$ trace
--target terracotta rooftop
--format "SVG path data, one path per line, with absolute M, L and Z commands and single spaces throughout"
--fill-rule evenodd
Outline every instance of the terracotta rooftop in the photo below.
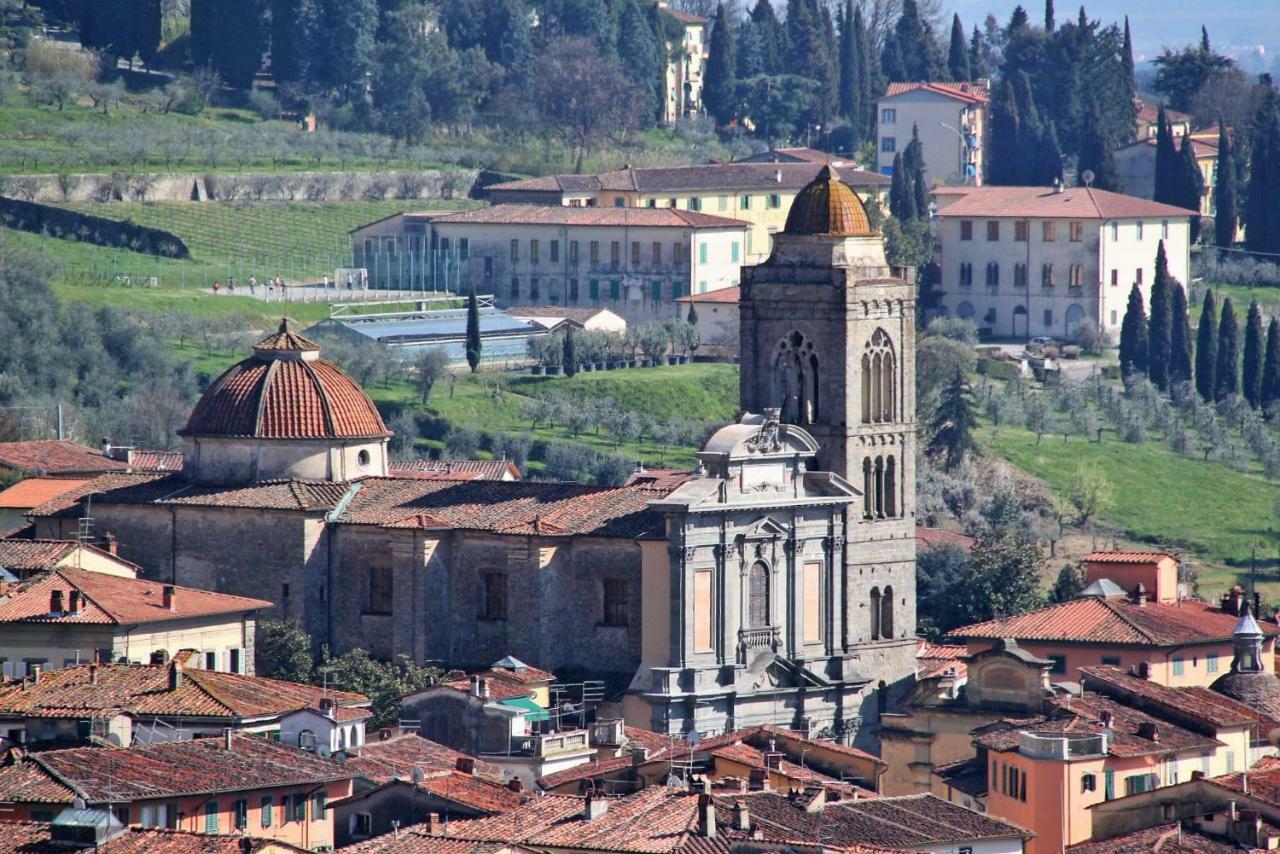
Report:
M 916 657 L 916 679 L 921 680 L 942 676 L 952 670 L 957 677 L 964 677 L 967 672 L 967 664 L 965 660 L 968 654 L 967 646 L 959 645 L 934 644 L 922 639 L 918 641 Z
M 508 478 L 521 480 L 521 473 L 513 462 L 506 460 L 440 460 L 416 458 L 407 460 L 394 460 L 389 463 L 389 474 L 394 477 L 401 477 L 423 475 L 434 475 L 444 473 L 464 473 L 477 475 L 478 479 L 501 480 Z
M 744 221 L 692 211 L 669 208 L 622 207 L 603 206 L 593 207 L 575 207 L 555 205 L 498 204 L 434 219 L 436 224 L 549 225 L 604 227 L 663 227 L 680 229 L 699 228 L 745 228 L 749 225 Z
M 67 540 L 35 539 L 13 537 L 0 539 L 0 567 L 18 574 L 28 574 L 51 569 L 74 552 L 77 546 L 102 555 L 108 554 L 92 545 Z M 136 568 L 136 566 L 112 554 L 111 559 L 119 562 L 122 566 Z
M 25 510 L 38 506 L 76 489 L 89 482 L 85 479 L 44 477 L 31 477 L 18 482 L 0 492 L 0 508 Z
M 1232 792 L 1244 794 L 1246 773 L 1247 781 L 1248 795 L 1269 805 L 1280 807 L 1280 761 L 1275 757 L 1263 757 L 1248 772 L 1237 772 L 1211 778 L 1209 782 Z
M 1155 563 L 1167 558 L 1177 560 L 1176 556 L 1166 552 L 1113 552 L 1095 551 L 1087 555 L 1085 561 L 1093 563 L 1139 564 Z
M 988 795 L 988 775 L 986 762 L 975 757 L 935 766 L 932 773 L 937 776 L 947 785 L 974 798 L 981 799 Z
M 186 457 L 182 451 L 134 450 L 129 453 L 128 464 L 133 471 L 181 471 Z
M 965 82 L 956 83 L 950 82 L 889 82 L 884 98 L 890 98 L 916 91 L 924 91 L 945 96 L 969 104 L 986 104 L 990 96 L 987 87 Z
M 92 494 L 94 503 L 224 507 L 270 510 L 287 510 L 309 512 L 328 512 L 336 508 L 351 487 L 349 483 L 311 480 L 277 480 L 263 481 L 241 486 L 215 486 L 190 483 L 179 474 L 148 473 L 103 475 L 87 483 L 80 489 L 33 509 L 32 516 L 79 516 L 82 499 Z
M 171 665 L 88 664 L 45 671 L 37 681 L 32 677 L 0 686 L 0 716 L 44 717 L 49 718 L 84 717 L 96 713 L 126 711 L 138 716 L 186 717 L 242 719 L 278 715 L 317 705 L 326 692 L 321 687 L 251 676 L 196 669 L 183 669 L 177 688 L 171 688 Z M 342 706 L 367 706 L 368 699 L 358 694 L 330 690 L 326 694 Z
M 1138 110 L 1136 118 L 1139 123 L 1154 124 L 1158 121 L 1159 104 L 1138 100 Z M 1191 117 L 1187 114 L 1165 106 L 1166 120 L 1173 122 L 1189 122 Z
M 423 824 L 402 828 L 395 834 L 388 833 L 354 845 L 346 846 L 341 849 L 344 853 L 361 854 L 493 854 L 507 850 L 505 845 L 498 843 L 478 843 L 466 840 L 451 840 L 434 835 Z
M 939 545 L 950 545 L 970 552 L 976 543 L 976 538 L 960 533 L 942 529 L 916 526 L 916 540 L 918 549 L 928 548 Z
M 32 578 L 0 598 L 0 623 L 50 623 L 66 626 L 95 624 L 126 625 L 167 621 L 224 614 L 240 614 L 274 606 L 269 601 L 236 596 L 187 587 L 174 587 L 173 609 L 165 607 L 164 584 L 158 582 L 117 576 L 95 571 L 62 567 Z M 77 612 L 70 611 L 71 591 L 78 591 L 83 601 Z M 51 612 L 51 597 L 59 593 L 64 609 L 56 614 Z
M 90 805 L 127 803 L 132 801 L 249 790 L 270 787 L 308 785 L 353 778 L 355 774 L 343 763 L 267 739 L 259 735 L 234 734 L 230 750 L 225 749 L 223 737 L 151 744 L 126 748 L 77 748 L 29 754 L 21 761 L 59 783 Z M 32 802 L 24 787 L 5 788 L 6 779 L 0 774 L 0 800 L 13 803 Z
M 443 775 L 426 777 L 417 786 L 421 790 L 435 795 L 443 800 L 459 804 L 474 810 L 493 814 L 506 813 L 518 808 L 529 799 L 530 795 L 514 791 L 499 782 L 487 780 L 462 771 L 452 771 Z
M 453 773 L 459 759 L 467 759 L 468 755 L 412 733 L 379 740 L 373 737 L 347 758 L 347 765 L 355 770 L 363 777 L 379 784 L 387 782 L 394 777 L 409 779 L 415 766 L 428 776 Z M 477 774 L 499 780 L 503 777 L 499 768 L 481 760 L 476 760 Z
M 1140 198 L 1092 188 L 1079 187 L 1065 188 L 1058 192 L 1048 187 L 983 186 L 968 192 L 938 212 L 939 218 L 974 217 L 1005 217 L 1085 219 L 1122 219 L 1148 217 L 1157 218 L 1188 217 L 1196 212 Z
M 1252 849 L 1205 835 L 1190 828 L 1181 828 L 1176 824 L 1164 824 L 1131 832 L 1104 840 L 1087 842 L 1069 846 L 1064 850 L 1070 854 L 1149 854 L 1156 851 L 1162 854 L 1245 854 L 1260 853 L 1265 849 Z
M 797 190 L 811 182 L 825 163 L 742 163 L 633 168 L 588 175 L 556 175 L 499 184 L 486 188 L 490 191 L 574 192 L 583 193 L 602 191 L 679 194 L 702 191 Z M 886 186 L 891 179 L 874 172 L 847 168 L 842 170 L 845 183 L 857 187 Z
M 674 9 L 664 5 L 662 8 L 663 13 L 684 24 L 689 25 L 704 25 L 708 23 L 708 19 L 704 17 L 678 9 Z
M 1258 724 L 1259 714 L 1247 712 L 1242 704 L 1207 689 L 1195 692 L 1182 688 L 1172 688 L 1132 675 L 1114 666 L 1093 666 L 1080 668 L 1086 688 L 1152 711 L 1163 717 L 1184 718 L 1211 728 Z
M 1156 646 L 1230 641 L 1238 618 L 1204 602 L 1186 600 L 1176 605 L 1149 603 L 1142 605 L 1123 600 L 1086 597 L 1048 606 L 1029 613 L 1003 618 L 959 628 L 951 633 L 951 637 L 967 639 L 1015 638 L 1020 641 L 1047 641 Z M 1280 630 L 1273 623 L 1262 623 L 1262 631 L 1274 637 Z
M 167 829 L 134 827 L 125 829 L 122 834 L 94 848 L 96 854 L 252 854 L 259 851 L 282 852 L 302 852 L 306 850 L 273 839 L 260 839 L 238 835 L 209 834 Z M 0 839 L 0 854 L 64 854 L 71 849 L 64 843 L 51 841 L 52 824 L 47 822 L 18 821 L 4 823 Z
M 706 303 L 725 304 L 737 304 L 740 300 L 741 288 L 737 285 L 711 290 L 704 293 L 691 294 L 677 298 L 676 302 L 702 304 Z
M 115 471 L 123 471 L 127 468 L 125 464 L 108 458 L 98 450 L 67 440 L 33 440 L 25 441 L 0 443 L 0 467 L 8 468 L 28 475 L 81 475 Z

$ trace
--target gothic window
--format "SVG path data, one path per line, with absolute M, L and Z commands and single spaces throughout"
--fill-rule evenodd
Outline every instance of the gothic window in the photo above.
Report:
M 748 578 L 748 628 L 755 628 L 770 626 L 769 615 L 769 569 L 763 561 L 756 561 L 750 568 Z
M 874 514 L 876 518 L 884 518 L 885 514 L 884 493 L 884 487 L 885 469 L 883 457 L 876 457 L 874 465 L 874 481 L 873 486 L 875 494 L 874 503 Z
M 369 566 L 368 571 L 368 592 L 366 613 L 375 614 L 391 614 L 393 609 L 393 575 L 390 567 L 382 566 Z
M 881 595 L 878 587 L 873 587 L 870 593 L 870 608 L 871 640 L 877 640 L 880 638 L 881 630 Z
M 864 517 L 868 519 L 873 518 L 874 486 L 873 464 L 870 458 L 864 458 L 863 463 L 864 484 L 863 485 L 864 507 Z
M 891 639 L 894 635 L 894 617 L 893 613 L 894 607 L 894 596 L 892 586 L 886 586 L 881 597 L 880 630 L 881 636 L 886 639 Z
M 896 407 L 896 359 L 892 342 L 888 334 L 882 329 L 877 329 L 866 346 L 862 360 L 862 423 L 883 423 L 895 420 Z
M 487 572 L 482 575 L 482 584 L 481 617 L 485 619 L 506 620 L 508 616 L 508 578 L 506 574 L 501 572 Z
M 780 410 L 783 421 L 805 425 L 814 423 L 819 416 L 819 361 L 813 344 L 799 332 L 793 332 L 780 341 L 775 350 L 773 365 L 773 400 Z
M 890 518 L 896 518 L 898 514 L 896 500 L 896 485 L 897 477 L 895 457 L 889 456 L 886 461 L 884 482 L 885 490 L 885 515 Z

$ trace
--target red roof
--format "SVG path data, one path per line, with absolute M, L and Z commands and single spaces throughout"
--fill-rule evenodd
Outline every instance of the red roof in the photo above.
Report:
M 1117 219 L 1151 217 L 1188 217 L 1198 212 L 1127 195 L 1086 187 L 1063 188 L 1060 192 L 1048 187 L 983 186 L 965 194 L 939 211 L 938 217 L 1003 217 L 1085 219 Z
M 1138 707 L 1144 707 L 1159 714 L 1182 715 L 1196 719 L 1211 727 L 1225 727 L 1256 723 L 1260 716 L 1238 702 L 1208 689 L 1171 688 L 1130 674 L 1113 666 L 1080 667 L 1086 688 L 1100 693 L 1114 696 Z
M 395 477 L 434 476 L 459 473 L 476 475 L 477 479 L 498 480 L 510 479 L 517 480 L 522 478 L 518 468 L 513 462 L 506 460 L 440 460 L 416 458 L 405 460 L 392 460 L 389 464 L 389 474 Z
M 167 829 L 132 827 L 124 830 L 122 834 L 94 847 L 95 854 L 249 854 L 260 851 L 281 852 L 302 852 L 306 850 L 277 840 L 236 835 L 211 834 Z M 19 821 L 15 822 L 5 821 L 0 836 L 0 854 L 61 854 L 70 850 L 66 844 L 51 842 L 52 824 L 47 822 Z
M 1168 558 L 1176 560 L 1176 556 L 1166 552 L 1106 552 L 1096 551 L 1090 553 L 1084 560 L 1093 563 L 1139 564 L 1157 563 L 1162 560 Z
M 576 207 L 557 205 L 500 204 L 437 218 L 433 221 L 438 225 L 460 224 L 596 226 L 601 227 L 662 227 L 682 229 L 695 228 L 745 228 L 750 224 L 740 220 L 672 208 L 610 207 Z
M 62 626 L 89 624 L 129 625 L 225 614 L 239 614 L 272 607 L 272 602 L 184 587 L 175 587 L 172 611 L 164 605 L 164 585 L 158 582 L 118 576 L 64 566 L 32 579 L 15 590 L 11 589 L 5 601 L 0 602 L 0 623 L 55 623 Z M 83 606 L 75 613 L 70 613 L 70 593 L 74 590 L 83 594 Z M 60 591 L 64 610 L 57 614 L 50 613 L 51 595 Z
M 80 543 L 64 540 L 8 538 L 0 540 L 0 567 L 20 575 L 24 575 L 52 569 L 70 554 Z M 134 566 L 123 559 L 111 556 L 124 566 Z M 99 550 L 89 544 L 81 547 L 97 552 Z
M 923 549 L 941 545 L 950 545 L 970 552 L 976 543 L 976 539 L 970 536 L 961 533 L 935 528 L 917 526 L 916 531 L 917 549 Z
M 603 191 L 636 192 L 651 194 L 683 194 L 713 192 L 798 190 L 809 184 L 825 163 L 815 162 L 785 163 L 737 162 L 739 163 L 630 168 L 588 175 L 554 175 L 497 184 L 487 188 L 489 192 L 575 193 L 586 194 Z M 841 170 L 842 182 L 854 187 L 885 186 L 891 182 L 888 177 L 875 172 L 846 168 Z
M 483 779 L 462 771 L 452 771 L 444 775 L 427 777 L 418 784 L 418 788 L 435 795 L 444 800 L 453 802 L 478 811 L 496 814 L 509 812 L 517 808 L 527 800 L 529 796 L 512 790 L 505 785 Z
M 968 654 L 967 647 L 960 645 L 950 645 L 934 644 L 921 639 L 917 645 L 916 679 L 921 680 L 946 675 L 949 671 L 958 677 L 964 677 L 967 672 L 967 664 L 965 660 Z
M 409 779 L 414 768 L 418 768 L 427 776 L 453 773 L 459 760 L 472 758 L 466 754 L 420 736 L 410 733 L 379 740 L 370 740 L 350 754 L 346 763 L 363 777 L 379 784 L 387 782 L 393 778 Z M 481 760 L 476 760 L 476 769 L 478 774 L 500 780 L 502 775 L 499 768 Z
M 111 471 L 122 471 L 127 468 L 125 464 L 108 458 L 98 450 L 67 440 L 35 440 L 0 443 L 0 466 L 33 475 L 57 475 L 94 474 Z
M 741 287 L 737 285 L 726 287 L 708 291 L 704 293 L 692 294 L 677 298 L 677 302 L 695 303 L 700 304 L 706 303 L 729 304 L 737 304 L 740 300 Z
M 1146 828 L 1103 840 L 1086 842 L 1070 846 L 1065 849 L 1068 854 L 1150 854 L 1155 851 L 1164 854 L 1249 854 L 1264 851 L 1259 848 L 1243 848 L 1239 845 L 1208 836 L 1189 828 L 1173 823 Z
M 43 477 L 31 477 L 21 481 L 0 492 L 0 508 L 27 510 L 38 506 L 83 486 L 88 481 L 83 479 Z
M 890 82 L 884 98 L 889 98 L 915 91 L 925 91 L 945 96 L 970 104 L 986 104 L 990 95 L 987 87 L 972 83 L 962 82 L 958 83 L 948 82 Z
M 1138 100 L 1139 107 L 1136 118 L 1139 123 L 1148 124 L 1155 124 L 1158 119 L 1159 105 Z M 1189 115 L 1170 108 L 1166 106 L 1165 111 L 1166 119 L 1172 123 L 1187 122 L 1191 119 Z
M 153 473 L 103 475 L 87 483 L 81 488 L 33 509 L 33 516 L 61 516 L 79 515 L 82 498 L 92 495 L 94 504 L 139 504 L 216 507 L 232 507 L 252 509 L 292 510 L 307 512 L 328 512 L 337 507 L 353 485 L 343 482 L 308 480 L 272 480 L 234 486 L 216 486 L 192 484 L 177 474 Z
M 130 468 L 136 471 L 181 471 L 183 467 L 185 458 L 184 453 L 179 451 L 135 450 L 129 453 L 128 461 Z
M 950 633 L 955 638 L 980 639 L 1012 638 L 1022 641 L 1048 641 L 1075 643 L 1159 646 L 1230 641 L 1238 617 L 1203 602 L 1186 600 L 1176 605 L 1149 603 L 1141 606 L 1126 600 L 1086 597 L 1052 605 L 1027 613 L 962 627 Z M 1273 623 L 1260 623 L 1264 633 L 1273 637 L 1280 631 Z

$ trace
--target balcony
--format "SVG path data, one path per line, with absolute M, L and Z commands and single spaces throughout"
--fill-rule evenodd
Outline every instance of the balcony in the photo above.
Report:
M 1019 753 L 1029 758 L 1065 761 L 1105 755 L 1108 751 L 1108 737 L 1106 733 L 1034 733 L 1025 731 L 1019 733 Z
M 745 663 L 760 652 L 776 652 L 781 646 L 781 639 L 780 626 L 767 626 L 752 628 L 739 628 L 738 650 L 740 662 Z
M 553 733 L 511 737 L 509 749 L 505 753 L 485 754 L 497 756 L 501 755 L 535 757 L 550 757 L 590 750 L 589 730 L 570 730 Z

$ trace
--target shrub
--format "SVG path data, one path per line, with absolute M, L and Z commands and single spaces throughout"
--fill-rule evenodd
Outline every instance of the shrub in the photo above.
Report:
M 1074 336 L 1077 344 L 1086 354 L 1097 355 L 1101 353 L 1112 345 L 1111 336 L 1107 331 L 1100 328 L 1096 322 L 1091 319 L 1087 319 L 1077 324 L 1074 331 Z
M 248 104 L 250 109 L 264 119 L 272 120 L 280 117 L 281 107 L 279 99 L 271 92 L 260 89 L 255 89 L 248 95 Z
M 930 321 L 926 329 L 928 334 L 951 339 L 972 346 L 978 343 L 978 329 L 976 323 L 970 319 L 950 316 L 937 317 Z

